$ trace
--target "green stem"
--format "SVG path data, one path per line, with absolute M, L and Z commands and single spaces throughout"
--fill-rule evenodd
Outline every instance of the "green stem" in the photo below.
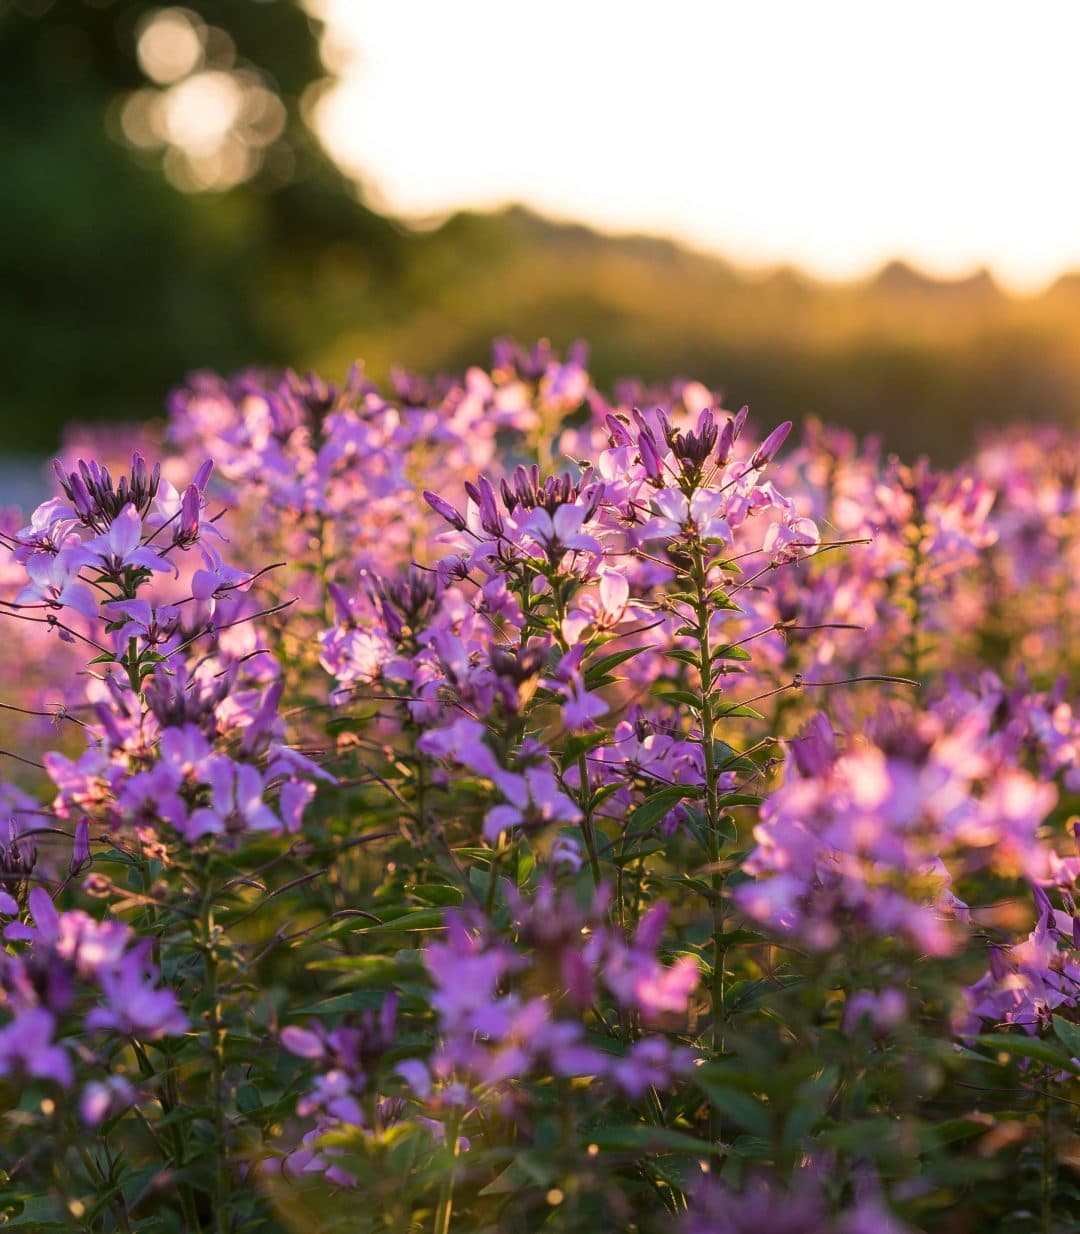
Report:
M 449 1234 L 453 1203 L 453 1195 L 459 1146 L 460 1113 L 455 1110 L 450 1116 L 445 1126 L 445 1132 L 451 1156 L 451 1165 L 442 1184 L 432 1234 Z
M 593 802 L 589 779 L 586 754 L 582 753 L 577 760 L 579 776 L 578 804 L 582 812 L 581 827 L 588 855 L 594 887 L 600 887 L 601 875 L 593 818 Z M 562 588 L 553 578 L 551 582 L 554 601 L 556 624 L 556 642 L 564 653 L 569 649 L 561 634 L 562 624 L 566 614 L 566 597 Z
M 716 765 L 714 745 L 715 714 L 713 704 L 714 675 L 711 644 L 707 570 L 702 549 L 694 547 L 692 578 L 695 589 L 695 610 L 697 625 L 699 687 L 700 691 L 699 717 L 705 777 L 705 801 L 707 854 L 710 870 L 713 956 L 710 994 L 712 1021 L 711 1046 L 715 1056 L 723 1049 L 724 966 L 725 959 L 724 922 L 722 899 L 724 877 L 720 867 L 720 835 L 719 770 Z M 716 1138 L 716 1112 L 710 1108 L 710 1134 Z
M 211 1100 L 213 1115 L 215 1154 L 214 1228 L 217 1234 L 228 1234 L 229 1225 L 227 1209 L 229 1189 L 228 1182 L 228 1161 L 226 1149 L 223 1090 L 224 1072 L 224 1037 L 221 1018 L 218 963 L 211 891 L 208 883 L 204 890 L 201 913 L 202 947 L 205 968 L 206 990 L 209 1006 L 209 1021 L 211 1076 Z
M 98 1165 L 88 1150 L 80 1141 L 77 1132 L 72 1141 L 84 1166 L 99 1192 L 105 1192 L 111 1185 L 105 1173 Z M 119 1193 L 110 1205 L 115 1217 L 118 1229 L 126 1234 L 130 1234 L 130 1224 L 123 1195 Z
M 1044 1083 L 1048 1086 L 1043 1088 L 1041 1110 L 1042 1122 L 1041 1131 L 1042 1149 L 1040 1225 L 1042 1234 L 1052 1234 L 1053 1226 L 1053 1188 L 1054 1162 L 1050 1120 L 1050 1101 L 1048 1087 L 1050 1076 L 1046 1075 Z
M 922 539 L 922 528 L 918 527 L 918 538 L 912 546 L 911 606 L 911 627 L 908 639 L 906 662 L 907 675 L 917 681 L 921 681 L 920 673 L 922 658 L 922 652 L 920 632 L 923 621 L 922 573 L 924 563 L 921 549 Z
M 582 830 L 588 854 L 594 886 L 599 887 L 601 880 L 601 874 L 592 816 L 592 792 L 589 785 L 588 770 L 586 757 L 584 753 L 578 756 L 578 764 L 581 796 L 579 804 L 582 810 Z
M 159 1097 L 164 1115 L 168 1116 L 181 1105 L 171 1058 L 163 1074 L 164 1088 Z M 186 1229 L 196 1234 L 202 1234 L 202 1226 L 197 1214 L 197 1210 L 190 1184 L 184 1184 L 179 1190 L 180 1202 Z M 172 1146 L 172 1163 L 177 1173 L 182 1173 L 185 1163 L 184 1143 L 180 1126 L 173 1121 L 167 1130 Z M 154 1078 L 156 1074 L 142 1043 L 133 1038 L 132 1045 L 142 1076 L 147 1079 Z M 164 1146 L 143 1114 L 135 1107 L 137 1116 L 140 1116 L 149 1133 L 164 1153 Z
M 695 608 L 698 630 L 698 669 L 700 680 L 700 700 L 699 715 L 705 777 L 705 808 L 707 824 L 706 833 L 711 871 L 714 955 L 713 976 L 713 1051 L 720 1049 L 723 949 L 723 916 L 721 899 L 724 877 L 719 869 L 720 851 L 720 837 L 719 770 L 716 765 L 714 744 L 715 716 L 713 704 L 714 673 L 712 659 L 707 571 L 700 547 L 694 554 L 693 580 L 696 594 Z
M 498 871 L 506 851 L 500 840 L 500 845 L 493 854 L 489 866 L 489 874 L 485 900 L 485 915 L 490 918 L 493 912 L 497 885 Z
M 141 694 L 142 689 L 140 675 L 138 648 L 137 639 L 132 636 L 129 640 L 125 665 L 132 690 L 137 694 Z

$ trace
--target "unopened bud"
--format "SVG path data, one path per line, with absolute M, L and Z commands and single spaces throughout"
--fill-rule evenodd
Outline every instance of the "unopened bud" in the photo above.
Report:
M 79 874 L 91 864 L 89 824 L 89 818 L 83 817 L 76 825 L 75 829 L 72 855 L 68 871 L 73 875 Z
M 456 509 L 441 497 L 429 491 L 425 490 L 422 495 L 424 499 L 432 509 L 457 530 L 464 530 L 466 526 L 465 520 Z
M 792 421 L 785 421 L 774 429 L 766 438 L 754 453 L 751 459 L 751 466 L 757 468 L 765 466 L 776 454 L 790 433 L 792 426 Z

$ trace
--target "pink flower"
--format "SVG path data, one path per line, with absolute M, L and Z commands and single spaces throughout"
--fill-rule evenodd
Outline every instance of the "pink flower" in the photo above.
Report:
M 98 603 L 89 587 L 79 579 L 79 571 L 85 560 L 80 542 L 72 538 L 54 555 L 39 553 L 32 555 L 24 565 L 30 581 L 15 597 L 16 605 L 30 605 L 43 603 L 51 607 L 68 607 L 86 617 L 93 618 L 98 615 Z
M 142 520 L 134 505 L 129 502 L 111 522 L 108 531 L 87 541 L 81 548 L 82 562 L 115 578 L 130 569 L 142 569 L 154 572 L 178 572 L 174 565 L 156 552 L 141 544 Z
M 602 547 L 596 538 L 581 531 L 589 512 L 576 504 L 558 505 L 553 515 L 541 507 L 534 508 L 516 523 L 518 536 L 529 539 L 540 545 L 553 563 L 560 561 L 565 552 L 572 551 L 583 552 L 598 557 L 602 555 Z
M 653 503 L 657 512 L 644 526 L 641 533 L 644 539 L 657 538 L 675 539 L 684 536 L 695 536 L 703 540 L 727 543 L 731 542 L 731 529 L 726 518 L 726 498 L 722 493 L 708 489 L 698 489 L 689 498 L 679 489 L 662 489 L 653 496 Z
M 98 977 L 106 1004 L 90 1012 L 86 1019 L 87 1029 L 110 1028 L 124 1034 L 151 1040 L 184 1032 L 188 1026 L 187 1019 L 179 1007 L 174 990 L 156 987 L 157 973 L 148 962 L 150 943 L 147 939 L 113 967 L 102 968 Z

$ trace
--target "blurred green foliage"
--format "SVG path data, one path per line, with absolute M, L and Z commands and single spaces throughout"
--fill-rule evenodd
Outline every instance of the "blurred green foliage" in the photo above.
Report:
M 521 209 L 454 216 L 434 231 L 415 233 L 370 210 L 303 121 L 304 101 L 328 75 L 319 55 L 320 25 L 292 0 L 188 0 L 183 8 L 232 40 L 234 64 L 253 68 L 285 104 L 287 120 L 256 174 L 225 193 L 185 193 L 165 179 L 159 152 L 135 149 L 122 135 L 123 101 L 148 83 L 135 55 L 138 30 L 161 5 L 138 0 L 0 0 L 0 148 L 5 174 L 0 226 L 0 403 L 5 449 L 46 449 L 69 419 L 142 419 L 157 414 L 167 390 L 193 368 L 235 369 L 251 364 L 314 367 L 333 375 L 360 355 L 377 378 L 395 363 L 429 372 L 486 360 L 492 336 L 549 337 L 560 347 L 581 336 L 592 346 L 592 369 L 602 384 L 630 374 L 658 380 L 685 373 L 724 389 L 730 407 L 749 401 L 763 422 L 810 413 L 884 438 L 909 456 L 929 449 L 941 463 L 962 455 L 979 425 L 1022 419 L 1080 419 L 1080 276 L 1067 276 L 1036 299 L 1010 298 L 986 273 L 950 283 L 926 278 L 897 262 L 863 283 L 823 285 L 786 268 L 760 277 L 659 240 L 602 236 L 586 228 L 552 223 Z
M 231 368 L 305 360 L 324 335 L 310 318 L 319 297 L 311 269 L 332 249 L 354 273 L 356 287 L 376 272 L 384 281 L 392 277 L 400 238 L 394 226 L 357 204 L 354 190 L 324 154 L 300 117 L 300 95 L 323 75 L 315 24 L 295 4 L 244 0 L 196 0 L 191 6 L 209 25 L 229 32 L 239 58 L 257 67 L 281 95 L 289 118 L 276 146 L 288 155 L 288 176 L 259 176 L 224 194 L 179 192 L 161 174 L 160 158 L 131 150 L 123 141 L 116 115 L 124 96 L 147 83 L 135 58 L 135 34 L 140 20 L 160 6 L 140 0 L 40 2 L 0 0 L 0 154 L 5 171 L 4 207 L 0 212 L 0 362 L 4 376 L 0 401 L 6 448 L 51 446 L 59 425 L 75 418 L 137 419 L 157 413 L 166 390 L 193 367 Z

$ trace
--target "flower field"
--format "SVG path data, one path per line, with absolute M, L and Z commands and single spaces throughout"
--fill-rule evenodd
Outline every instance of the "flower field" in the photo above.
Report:
M 0 512 L 0 1226 L 32 1231 L 243 1232 L 821 1234 L 1052 1232 L 1080 1229 L 1080 710 L 1080 434 L 1023 425 L 987 436 L 959 469 L 885 456 L 877 445 L 818 424 L 756 423 L 697 382 L 594 389 L 582 353 L 496 343 L 491 369 L 432 379 L 398 372 L 380 389 L 356 366 L 340 387 L 294 374 L 195 375 L 171 396 L 161 428 L 72 428 L 44 505 Z

